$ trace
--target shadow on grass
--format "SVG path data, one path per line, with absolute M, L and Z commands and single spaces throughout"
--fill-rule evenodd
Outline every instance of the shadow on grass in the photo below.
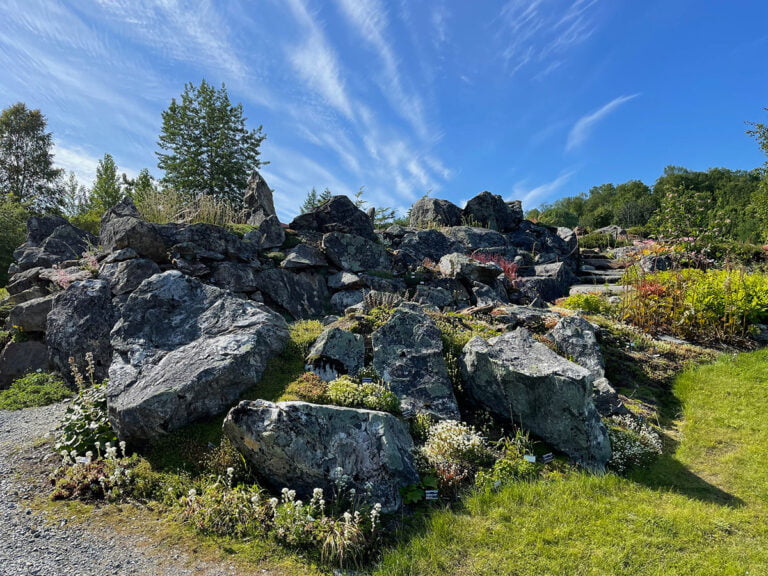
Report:
M 675 458 L 674 449 L 668 453 L 663 454 L 654 464 L 646 469 L 634 471 L 628 478 L 651 489 L 671 491 L 699 501 L 735 508 L 743 507 L 746 503 L 741 499 L 704 480 Z

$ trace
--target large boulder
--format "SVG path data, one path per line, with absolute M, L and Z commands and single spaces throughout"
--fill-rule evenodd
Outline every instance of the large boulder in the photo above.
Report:
M 8 284 L 6 287 L 8 294 L 12 296 L 28 290 L 39 285 L 39 279 L 40 273 L 47 269 L 41 267 L 34 267 L 19 272 L 10 277 Z
M 255 279 L 255 285 L 270 302 L 278 306 L 287 312 L 295 319 L 302 319 L 320 316 L 324 314 L 328 305 L 329 296 L 324 276 L 305 272 L 295 273 L 282 269 L 269 269 L 258 274 Z
M 401 505 L 400 488 L 419 482 L 412 455 L 413 444 L 406 424 L 390 414 L 375 411 L 291 402 L 274 403 L 258 400 L 242 402 L 228 413 L 223 426 L 224 433 L 244 456 L 264 484 L 276 490 L 286 487 L 296 490 L 300 497 L 309 498 L 314 488 L 321 488 L 328 494 L 333 492 L 339 474 L 349 477 L 349 486 L 362 495 L 371 488 L 371 503 L 380 503 L 384 512 L 392 512 Z
M 154 261 L 144 258 L 134 258 L 130 259 L 106 263 L 101 268 L 99 272 L 99 277 L 107 280 L 110 284 L 113 295 L 119 295 L 131 292 L 137 288 L 144 280 L 160 272 L 160 268 Z
M 112 252 L 127 248 L 131 248 L 139 255 L 161 263 L 168 261 L 168 250 L 175 242 L 167 243 L 159 231 L 159 227 L 143 220 L 140 213 L 129 198 L 124 198 L 122 201 L 106 212 L 101 221 L 100 234 L 100 244 L 104 250 Z
M 440 231 L 432 229 L 407 233 L 400 242 L 396 256 L 396 262 L 402 266 L 413 268 L 423 265 L 426 259 L 436 264 L 446 254 L 463 251 L 464 247 L 461 243 L 450 239 Z
M 464 209 L 463 214 L 465 220 L 475 225 L 489 228 L 501 232 L 509 232 L 515 230 L 522 220 L 522 210 L 520 206 L 507 204 L 501 196 L 484 191 L 468 201 Z
M 79 259 L 82 254 L 97 243 L 95 237 L 88 233 L 71 225 L 67 220 L 57 216 L 30 217 L 27 223 L 27 240 L 18 248 L 14 251 L 13 255 L 19 270 L 23 271 L 39 267 L 48 268 L 66 261 Z
M 454 204 L 446 200 L 442 200 L 425 196 L 412 205 L 410 212 L 409 221 L 410 226 L 417 228 L 442 227 L 460 226 L 462 222 L 462 210 Z
M 263 220 L 257 230 L 248 233 L 244 238 L 257 244 L 261 250 L 265 250 L 282 246 L 285 240 L 285 232 L 276 215 L 270 215 Z
M 467 395 L 480 407 L 486 409 L 511 424 L 520 424 L 586 468 L 598 472 L 603 472 L 612 452 L 607 432 L 592 401 L 592 376 L 587 370 L 561 357 L 544 345 L 534 340 L 526 329 L 519 328 L 486 341 L 479 337 L 472 338 L 464 348 L 461 362 Z
M 321 204 L 312 211 L 299 215 L 290 223 L 289 228 L 300 231 L 323 233 L 338 232 L 361 236 L 375 241 L 375 237 L 372 220 L 346 196 L 333 196 L 331 199 Z
M 49 365 L 47 348 L 44 343 L 33 340 L 19 342 L 9 342 L 0 352 L 0 390 L 7 388 L 13 381 L 29 373 L 37 371 L 47 371 Z
M 42 333 L 46 331 L 46 319 L 51 309 L 54 297 L 54 295 L 50 294 L 23 302 L 15 306 L 11 311 L 7 321 L 7 326 L 19 326 L 24 332 L 31 333 Z
M 85 354 L 91 352 L 94 358 L 95 378 L 99 381 L 107 377 L 112 355 L 109 335 L 116 319 L 112 301 L 111 283 L 103 279 L 90 279 L 74 283 L 66 290 L 57 294 L 47 319 L 46 336 L 51 363 L 67 378 L 70 383 L 74 383 L 68 361 L 71 356 L 82 372 L 86 365 Z
M 494 283 L 496 279 L 502 272 L 499 266 L 492 264 L 486 264 L 460 253 L 453 253 L 442 257 L 438 264 L 438 268 L 441 274 L 447 278 L 454 278 L 471 282 L 480 282 L 486 284 Z
M 239 293 L 248 293 L 257 290 L 258 284 L 256 280 L 260 268 L 254 264 L 229 261 L 225 261 L 216 263 L 212 265 L 213 272 L 210 281 L 213 284 L 224 289 Z
M 368 270 L 389 270 L 391 266 L 391 261 L 388 253 L 382 245 L 363 237 L 355 235 L 335 232 L 323 235 L 322 248 L 329 261 L 342 270 L 357 272 Z
M 356 375 L 364 365 L 365 353 L 365 345 L 363 336 L 335 327 L 331 327 L 324 331 L 315 342 L 308 353 L 306 360 L 309 369 L 325 380 L 330 381 L 342 374 Z
M 377 372 L 399 398 L 404 412 L 426 412 L 445 419 L 459 419 L 458 407 L 444 360 L 441 333 L 434 321 L 415 304 L 401 304 L 387 322 L 372 333 L 373 365 Z
M 559 353 L 573 362 L 587 369 L 595 380 L 605 375 L 603 358 L 597 338 L 595 328 L 585 319 L 576 315 L 563 317 L 551 330 L 548 335 L 555 345 Z
M 323 254 L 319 249 L 312 245 L 306 244 L 299 244 L 288 252 L 285 259 L 281 262 L 280 267 L 293 270 L 312 268 L 323 268 L 328 266 L 328 262 Z
M 245 213 L 246 223 L 252 225 L 261 226 L 264 221 L 271 216 L 276 217 L 276 212 L 274 207 L 272 191 L 258 171 L 254 171 L 248 181 L 246 190 L 243 197 L 245 208 Z
M 508 242 L 506 236 L 495 230 L 484 228 L 465 226 L 460 226 L 446 229 L 443 232 L 450 241 L 458 243 L 463 249 L 464 253 L 471 253 L 479 249 L 486 248 L 497 248 L 507 246 Z
M 279 315 L 260 304 L 236 297 L 225 291 L 202 283 L 177 271 L 168 271 L 145 280 L 131 295 L 123 308 L 123 315 L 112 331 L 110 340 L 115 353 L 109 370 L 108 403 L 110 420 L 121 439 L 139 441 L 150 440 L 199 419 L 216 415 L 228 408 L 244 391 L 259 382 L 269 359 L 282 349 L 288 337 L 287 325 Z

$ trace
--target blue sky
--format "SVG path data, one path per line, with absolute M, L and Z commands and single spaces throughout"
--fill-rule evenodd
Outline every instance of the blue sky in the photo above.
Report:
M 746 133 L 746 121 L 768 122 L 768 3 L 763 0 L 533 0 L 529 1 L 303 0 L 225 0 L 202 2 L 123 0 L 2 0 L 0 8 L 0 108 L 21 101 L 44 112 L 56 143 L 55 162 L 91 185 L 98 159 L 110 152 L 121 170 L 133 175 L 146 166 L 158 177 L 155 154 L 162 112 L 189 82 L 225 83 L 233 102 L 242 102 L 251 127 L 262 125 L 267 136 L 261 157 L 271 162 L 262 171 L 273 190 L 280 219 L 290 220 L 312 187 L 353 195 L 362 185 L 369 202 L 405 210 L 425 193 L 460 204 L 483 190 L 523 201 L 525 209 L 608 182 L 640 179 L 651 185 L 669 163 L 700 171 L 712 167 L 752 170 L 766 159 Z

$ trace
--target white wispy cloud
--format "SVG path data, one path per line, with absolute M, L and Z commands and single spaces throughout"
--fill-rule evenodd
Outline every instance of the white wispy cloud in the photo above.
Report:
M 588 137 L 595 125 L 604 118 L 623 104 L 639 96 L 639 93 L 621 96 L 614 99 L 592 113 L 584 116 L 577 120 L 569 132 L 566 144 L 565 151 L 570 151 L 581 145 Z
M 514 185 L 512 195 L 507 199 L 518 199 L 522 200 L 524 210 L 548 200 L 558 192 L 577 171 L 571 170 L 562 173 L 551 181 L 536 186 L 531 188 L 524 182 L 519 182 Z
M 96 171 L 100 157 L 98 157 L 79 146 L 59 143 L 56 143 L 53 150 L 55 165 L 63 169 L 67 172 L 73 172 L 81 183 L 89 187 L 95 179 Z
M 531 67 L 536 78 L 541 79 L 561 65 L 569 50 L 588 39 L 595 30 L 592 12 L 592 7 L 596 4 L 596 0 L 569 0 L 565 2 L 545 2 L 541 0 L 510 0 L 502 7 L 498 18 L 499 26 L 497 37 L 503 46 L 501 53 L 506 65 L 508 74 L 513 75 L 524 68 Z

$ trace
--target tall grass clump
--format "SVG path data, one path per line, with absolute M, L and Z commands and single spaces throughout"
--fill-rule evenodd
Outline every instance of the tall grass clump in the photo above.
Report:
M 139 197 L 135 199 L 136 206 L 147 221 L 161 224 L 175 222 L 192 224 L 197 223 L 204 223 L 222 226 L 243 222 L 243 213 L 224 200 L 217 199 L 208 195 L 193 196 L 174 190 L 155 190 L 146 192 Z
M 700 342 L 719 342 L 732 343 L 743 342 L 750 334 L 755 324 L 768 321 L 768 276 L 760 273 L 749 273 L 742 270 L 707 270 L 685 269 L 649 274 L 642 274 L 633 269 L 624 280 L 635 288 L 625 293 L 621 308 L 623 319 L 650 333 L 665 333 Z

